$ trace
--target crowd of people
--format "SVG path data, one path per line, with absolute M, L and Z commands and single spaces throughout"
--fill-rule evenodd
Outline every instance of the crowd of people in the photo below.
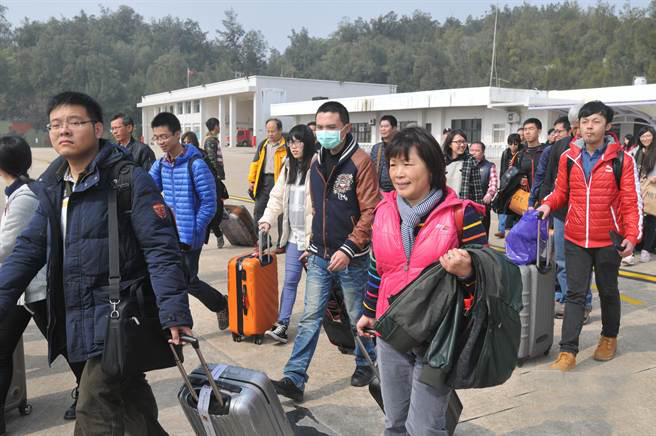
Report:
M 280 119 L 266 120 L 266 139 L 257 146 L 249 168 L 248 191 L 254 202 L 255 231 L 278 230 L 277 251 L 286 254 L 278 320 L 265 334 L 277 342 L 288 343 L 292 311 L 304 268 L 306 272 L 305 299 L 290 356 L 274 386 L 278 394 L 301 402 L 332 287 L 338 283 L 353 328 L 362 339 L 364 350 L 356 346 L 351 386 L 367 386 L 376 376 L 366 357 L 378 363 L 385 413 L 385 434 L 445 434 L 446 409 L 453 390 L 443 382 L 425 383 L 421 376 L 425 363 L 419 351 L 400 352 L 370 330 L 389 309 L 390 302 L 429 265 L 439 262 L 468 296 L 477 293 L 477 274 L 465 245 L 488 245 L 492 209 L 499 215 L 495 236 L 502 239 L 522 215 L 503 198 L 511 185 L 524 193 L 524 210 L 536 208 L 551 222 L 555 243 L 556 277 L 555 316 L 563 319 L 560 352 L 552 367 L 566 372 L 575 368 L 581 326 L 588 321 L 592 305 L 590 283 L 594 271 L 601 305 L 602 331 L 594 358 L 603 362 L 615 357 L 620 324 L 619 263 L 649 262 L 656 237 L 656 216 L 644 213 L 641 190 L 656 182 L 656 148 L 652 146 L 656 132 L 648 125 L 622 143 L 611 133 L 613 110 L 598 100 L 574 107 L 550 129 L 547 143 L 541 143 L 542 122 L 536 118 L 525 119 L 519 132 L 509 135 L 499 168 L 485 157 L 485 143 L 469 140 L 464 130 L 444 129 L 441 146 L 429 131 L 415 125 L 399 130 L 397 118 L 389 114 L 380 118 L 381 141 L 365 153 L 352 132 L 349 113 L 341 103 L 329 100 L 320 106 L 312 123 L 293 126 L 285 135 Z M 103 139 L 103 114 L 100 104 L 85 94 L 67 91 L 52 98 L 47 108 L 49 137 L 58 157 L 36 181 L 27 177 L 32 158 L 29 146 L 20 136 L 0 137 L 0 176 L 5 181 L 7 202 L 0 227 L 0 394 L 4 400 L 11 379 L 13 351 L 31 317 L 49 342 L 49 363 L 62 354 L 76 376 L 75 401 L 65 416 L 75 420 L 75 434 L 166 434 L 158 422 L 156 401 L 143 372 L 118 378 L 105 374 L 101 361 L 110 306 L 105 297 L 110 274 L 107 195 L 114 188 L 113 167 L 132 161 L 131 208 L 119 231 L 121 290 L 145 279 L 157 302 L 161 327 L 170 330 L 171 342 L 178 345 L 180 334 L 191 334 L 192 320 L 187 294 L 197 297 L 216 316 L 219 330 L 228 328 L 228 298 L 198 277 L 199 257 L 212 231 L 220 248 L 225 245 L 220 225 L 224 198 L 221 187 L 226 175 L 221 147 L 219 119 L 208 118 L 202 145 L 194 132 L 183 132 L 176 115 L 163 111 L 150 120 L 154 143 L 165 155 L 158 160 L 149 146 L 134 139 L 134 122 L 124 113 L 111 117 L 112 142 Z

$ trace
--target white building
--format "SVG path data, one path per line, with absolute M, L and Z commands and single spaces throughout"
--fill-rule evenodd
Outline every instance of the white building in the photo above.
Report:
M 146 141 L 152 137 L 150 122 L 156 114 L 166 111 L 174 113 L 180 120 L 184 131 L 194 131 L 202 142 L 202 136 L 206 132 L 205 121 L 212 116 L 220 120 L 222 131 L 222 144 L 227 145 L 235 145 L 242 142 L 254 143 L 265 136 L 265 120 L 271 116 L 270 111 L 271 104 L 310 100 L 316 98 L 331 99 L 364 95 L 392 94 L 396 92 L 396 85 L 362 83 L 261 76 L 251 76 L 241 78 L 144 96 L 138 106 L 142 111 L 143 135 Z M 285 131 L 293 126 L 294 117 L 280 116 Z
M 600 100 L 617 110 L 613 129 L 619 136 L 636 131 L 643 124 L 656 124 L 656 85 L 641 85 L 558 91 L 548 91 L 486 87 L 452 89 L 382 95 L 375 95 L 336 99 L 345 105 L 350 114 L 354 132 L 359 142 L 365 146 L 380 141 L 378 122 L 383 115 L 391 114 L 397 118 L 401 128 L 414 123 L 426 128 L 441 142 L 441 133 L 444 128 L 460 128 L 466 132 L 470 141 L 482 140 L 487 146 L 487 157 L 499 157 L 505 147 L 507 135 L 517 131 L 523 120 L 532 117 L 540 119 L 543 125 L 541 140 L 546 140 L 547 131 L 558 117 L 566 114 L 572 105 L 592 100 Z M 271 115 L 279 117 L 294 117 L 294 123 L 310 121 L 323 101 L 301 101 L 275 104 L 271 105 Z

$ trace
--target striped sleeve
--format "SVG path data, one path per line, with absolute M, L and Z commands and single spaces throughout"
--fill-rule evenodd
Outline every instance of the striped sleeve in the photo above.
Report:
M 488 245 L 488 237 L 484 226 L 482 222 L 482 217 L 473 206 L 470 205 L 465 208 L 463 219 L 463 230 L 462 234 L 461 245 L 477 244 L 484 245 Z
M 376 306 L 378 297 L 378 293 L 381 280 L 377 272 L 376 261 L 373 250 L 370 250 L 370 259 L 368 275 L 368 280 L 363 301 L 363 314 L 368 317 L 372 318 L 376 318 Z

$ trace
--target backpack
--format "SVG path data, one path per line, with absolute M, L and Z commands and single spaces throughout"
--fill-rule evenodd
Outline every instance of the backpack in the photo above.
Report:
M 612 168 L 618 190 L 620 189 L 621 181 L 624 159 L 624 151 L 620 151 L 620 153 L 616 157 L 612 159 Z M 568 182 L 571 172 L 571 170 L 574 164 L 574 161 L 568 157 L 567 162 L 567 166 Z
M 194 182 L 192 165 L 193 167 L 193 162 L 199 159 L 203 160 L 208 167 L 214 178 L 216 190 L 216 199 L 217 205 L 215 215 L 207 225 L 205 243 L 209 242 L 209 236 L 212 229 L 219 225 L 223 217 L 223 201 L 229 198 L 229 195 L 227 189 L 222 181 L 218 176 L 216 170 L 210 160 L 205 150 L 198 149 L 203 157 L 193 156 L 188 160 L 188 173 L 191 175 L 192 187 L 197 197 L 198 195 Z

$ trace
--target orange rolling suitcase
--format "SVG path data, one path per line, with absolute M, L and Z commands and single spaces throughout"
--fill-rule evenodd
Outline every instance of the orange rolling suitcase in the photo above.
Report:
M 245 337 L 253 336 L 256 344 L 262 344 L 265 331 L 272 327 L 277 320 L 278 314 L 278 286 L 277 263 L 276 255 L 271 253 L 270 246 L 265 252 L 263 240 L 268 240 L 268 235 L 261 232 L 258 239 L 259 256 L 251 254 L 238 256 L 230 260 L 228 266 L 228 276 L 229 288 L 228 292 L 229 312 L 229 328 L 232 333 L 234 341 L 239 342 Z

